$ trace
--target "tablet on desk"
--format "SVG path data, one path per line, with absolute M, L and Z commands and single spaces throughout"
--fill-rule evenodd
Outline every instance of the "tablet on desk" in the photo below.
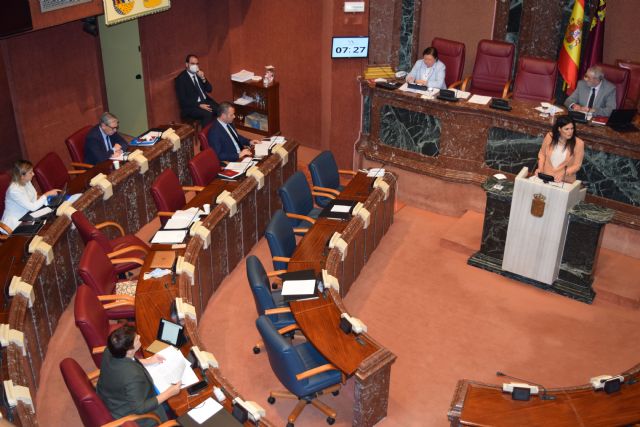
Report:
M 172 322 L 161 317 L 157 334 L 157 340 L 165 343 L 179 348 L 185 341 L 184 332 L 184 327 L 178 324 Z

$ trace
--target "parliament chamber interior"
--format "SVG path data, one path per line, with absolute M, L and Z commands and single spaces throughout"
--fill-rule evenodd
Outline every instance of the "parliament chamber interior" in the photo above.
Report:
M 367 0 L 363 1 L 225 0 L 9 0 L 0 19 L 0 127 L 4 155 L 0 157 L 0 254 L 2 291 L 0 309 L 0 426 L 233 426 L 322 426 L 624 426 L 640 424 L 640 360 L 635 344 L 640 338 L 640 53 L 636 2 L 616 0 Z

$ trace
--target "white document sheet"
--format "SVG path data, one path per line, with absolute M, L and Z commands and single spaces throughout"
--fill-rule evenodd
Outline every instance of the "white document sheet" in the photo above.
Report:
M 315 289 L 316 279 L 309 279 L 307 280 L 288 280 L 284 281 L 281 294 L 282 296 L 297 295 L 314 295 Z
M 349 213 L 352 208 L 352 206 L 348 205 L 333 205 L 331 208 L 331 212 L 342 213 Z
M 151 241 L 151 243 L 163 244 L 167 244 L 182 243 L 186 236 L 187 230 L 159 230 L 154 236 Z
M 223 409 L 223 406 L 210 397 L 195 408 L 190 410 L 188 413 L 191 418 L 199 424 L 203 423 L 214 415 L 222 409 Z
M 372 178 L 382 177 L 384 176 L 386 172 L 384 168 L 372 168 L 368 170 L 367 177 L 374 177 Z
M 197 217 L 200 211 L 197 207 L 193 207 L 186 210 L 180 210 L 176 211 L 173 215 L 167 222 L 163 228 L 165 230 L 171 230 L 184 229 L 189 227 Z
M 471 95 L 471 93 L 470 92 L 454 89 L 456 97 L 457 98 L 462 99 L 466 99 L 470 97 Z
M 143 365 L 153 379 L 154 385 L 160 393 L 164 391 L 177 382 L 182 381 L 181 389 L 199 381 L 189 362 L 178 349 L 172 346 L 169 346 L 157 353 L 166 359 L 161 363 L 147 365 Z
M 269 151 L 275 144 L 276 143 L 270 141 L 262 141 L 257 144 L 254 145 L 255 154 L 254 152 L 254 154 L 256 158 L 262 158 L 268 156 L 269 152 Z
M 48 207 L 44 207 L 40 209 L 32 212 L 31 211 L 30 216 L 33 218 L 39 218 L 52 212 L 52 209 Z
M 249 71 L 243 69 L 243 70 L 240 71 L 231 75 L 231 80 L 241 82 L 245 82 L 250 80 L 253 78 L 254 74 L 253 72 Z
M 478 95 L 474 95 L 467 101 L 470 103 L 478 104 L 482 105 L 486 105 L 491 101 L 491 97 L 487 96 Z

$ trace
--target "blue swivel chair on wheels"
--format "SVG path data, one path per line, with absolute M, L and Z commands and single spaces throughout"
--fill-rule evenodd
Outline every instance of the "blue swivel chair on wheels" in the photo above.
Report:
M 344 187 L 340 184 L 340 174 L 350 175 L 352 177 L 357 174 L 355 171 L 338 169 L 337 164 L 333 155 L 330 151 L 323 151 L 318 155 L 309 163 L 308 167 L 311 177 L 313 185 L 312 190 L 318 192 L 323 192 L 338 196 Z M 330 198 L 319 196 L 315 196 L 315 201 L 318 206 L 324 207 L 329 203 Z
M 335 199 L 334 195 L 328 193 L 322 192 L 311 191 L 306 178 L 302 172 L 297 171 L 277 190 L 283 206 L 283 210 L 286 212 L 293 227 L 310 227 L 315 221 L 322 209 L 314 207 L 313 196 L 320 196 L 329 199 Z
M 280 272 L 267 273 L 264 268 L 260 260 L 255 256 L 252 255 L 246 258 L 246 268 L 249 284 L 255 301 L 258 316 L 265 315 L 269 317 L 276 329 L 284 331 L 289 327 L 296 323 L 287 302 L 284 301 L 281 295 L 281 291 L 272 291 L 270 288 L 270 277 Z M 254 354 L 260 353 L 260 344 L 256 344 L 253 349 Z M 294 330 L 285 334 L 292 338 Z
M 294 230 L 286 215 L 281 209 L 275 212 L 265 230 L 265 234 L 272 257 L 274 269 L 278 271 L 287 269 L 287 263 L 295 250 L 297 245 Z
M 295 421 L 307 404 L 311 404 L 327 416 L 327 422 L 330 426 L 335 422 L 336 412 L 317 398 L 320 395 L 331 392 L 334 396 L 338 394 L 342 380 L 342 373 L 325 359 L 310 343 L 306 342 L 295 345 L 289 340 L 281 335 L 268 317 L 261 316 L 256 320 L 256 325 L 262 337 L 272 369 L 275 374 L 288 391 L 271 391 L 268 400 L 269 404 L 274 404 L 276 397 L 281 398 L 297 399 L 298 403 L 288 417 L 287 427 L 293 427 Z

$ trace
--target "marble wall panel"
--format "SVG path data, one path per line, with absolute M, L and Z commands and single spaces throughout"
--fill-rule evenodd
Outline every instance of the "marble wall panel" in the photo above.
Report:
M 538 152 L 542 143 L 542 136 L 531 135 L 503 128 L 493 127 L 489 129 L 485 155 L 485 163 L 490 168 L 510 173 L 517 174 L 526 165 L 531 172 L 537 165 L 537 158 Z
M 371 97 L 368 95 L 363 95 L 363 106 L 362 129 L 362 133 L 366 134 L 370 134 L 371 122 Z
M 386 145 L 432 157 L 438 156 L 440 149 L 440 137 L 441 129 L 440 120 L 434 116 L 389 105 L 383 105 L 380 111 L 380 122 L 379 139 Z
M 398 69 L 405 70 L 410 70 L 413 64 L 412 61 L 414 45 L 415 45 L 414 30 L 417 22 L 419 22 L 419 12 L 416 14 L 415 6 L 416 0 L 402 0 L 402 8 L 400 20 L 400 29 L 399 33 L 400 41 L 400 47 L 398 53 Z
M 635 206 L 640 206 L 640 160 L 621 156 L 616 154 L 593 150 L 588 147 L 585 150 L 585 157 L 581 171 L 578 174 L 578 179 L 588 182 L 588 192 L 594 195 L 614 200 Z

